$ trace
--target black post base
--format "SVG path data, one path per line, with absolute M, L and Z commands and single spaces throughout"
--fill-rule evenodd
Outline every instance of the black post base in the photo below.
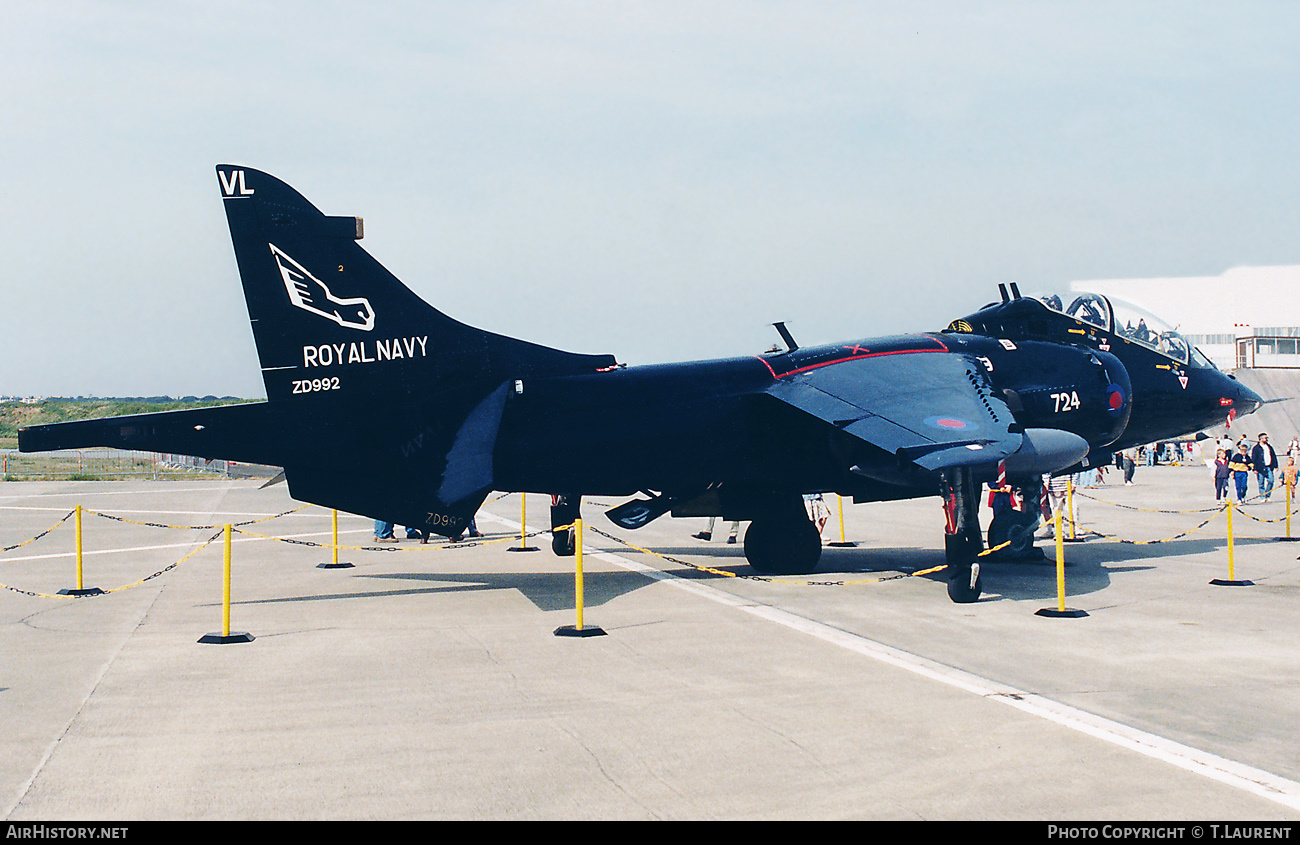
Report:
M 600 636 L 606 635 L 605 631 L 598 627 L 584 626 L 581 628 L 574 626 L 562 626 L 554 631 L 555 636 L 581 638 Z
M 231 634 L 225 635 L 218 633 L 210 633 L 205 635 L 198 640 L 199 643 L 218 644 L 245 643 L 255 640 L 254 636 L 246 632 L 232 632 Z

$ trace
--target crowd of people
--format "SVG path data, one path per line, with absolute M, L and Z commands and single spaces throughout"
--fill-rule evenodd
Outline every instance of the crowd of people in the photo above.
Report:
M 1270 442 L 1267 433 L 1261 432 L 1253 443 L 1246 435 L 1234 443 L 1226 435 L 1216 443 L 1216 457 L 1213 463 L 1216 501 L 1232 498 L 1239 503 L 1248 499 L 1250 475 L 1256 477 L 1256 498 L 1268 502 L 1279 478 L 1289 488 L 1294 490 L 1297 472 L 1297 462 L 1300 458 L 1300 438 L 1293 437 L 1285 453 L 1280 455 Z
M 1264 502 L 1270 501 L 1279 484 L 1286 484 L 1294 491 L 1300 462 L 1300 437 L 1293 437 L 1285 450 L 1280 451 L 1272 445 L 1266 431 L 1253 438 L 1245 434 L 1234 440 L 1227 436 L 1212 441 L 1216 456 L 1203 462 L 1213 470 L 1213 485 L 1217 502 L 1231 498 L 1238 503 L 1253 499 Z M 1200 462 L 1195 453 L 1201 449 L 1199 445 L 1172 442 L 1151 444 L 1115 454 L 1114 468 L 1122 472 L 1125 486 L 1132 486 L 1136 466 L 1180 465 L 1189 460 Z M 1075 475 L 1073 480 L 1076 487 L 1092 487 L 1106 483 L 1108 466 Z M 1250 496 L 1251 476 L 1255 477 L 1254 496 Z

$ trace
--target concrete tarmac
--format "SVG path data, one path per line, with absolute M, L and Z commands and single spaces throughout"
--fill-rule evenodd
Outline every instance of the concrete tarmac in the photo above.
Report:
M 22 544 L 83 505 L 83 585 L 112 591 L 83 599 L 56 595 L 76 586 L 73 518 L 40 539 L 0 553 L 0 815 L 9 820 L 298 819 L 811 819 L 1294 820 L 1300 817 L 1299 659 L 1300 544 L 1281 542 L 1283 494 L 1234 515 L 1234 575 L 1253 586 L 1212 586 L 1228 576 L 1225 514 L 1214 511 L 1212 483 L 1203 467 L 1140 468 L 1134 485 L 1080 490 L 1081 527 L 1103 534 L 1066 546 L 1066 605 L 1087 612 L 1083 618 L 1046 618 L 1035 611 L 1057 606 L 1056 569 L 1049 563 L 985 562 L 983 600 L 967 606 L 949 602 L 942 574 L 908 575 L 943 563 L 942 513 L 938 499 L 847 507 L 844 532 L 854 548 L 826 548 L 818 573 L 805 578 L 750 579 L 741 545 L 726 545 L 723 522 L 709 544 L 691 537 L 705 521 L 662 519 L 637 532 L 618 531 L 600 513 L 615 500 L 585 502 L 585 623 L 605 636 L 558 638 L 554 629 L 575 623 L 573 559 L 553 556 L 547 534 L 529 538 L 537 552 L 518 552 L 520 496 L 491 497 L 478 516 L 485 542 L 455 546 L 439 541 L 339 552 L 352 568 L 326 569 L 331 520 L 328 510 L 291 501 L 283 484 L 260 490 L 260 481 L 0 483 L 0 548 Z M 217 526 L 244 522 L 233 536 L 230 630 L 254 635 L 251 643 L 203 644 L 202 635 L 222 632 L 222 545 Z M 340 515 L 340 545 L 374 547 L 369 520 Z M 528 495 L 527 529 L 548 526 L 548 497 Z M 840 539 L 833 496 L 824 538 Z

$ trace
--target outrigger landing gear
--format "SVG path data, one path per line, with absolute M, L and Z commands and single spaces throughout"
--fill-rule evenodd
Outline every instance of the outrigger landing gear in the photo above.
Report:
M 796 496 L 792 499 L 775 502 L 755 516 L 745 533 L 744 542 L 744 554 L 751 567 L 760 575 L 802 575 L 811 573 L 818 563 L 821 552 L 821 537 L 817 528 L 809 518 L 800 497 Z
M 955 603 L 972 603 L 979 600 L 982 590 L 978 555 L 984 549 L 978 520 L 979 488 L 969 468 L 957 468 L 944 472 L 942 490 L 946 519 L 945 551 L 947 563 L 948 594 Z

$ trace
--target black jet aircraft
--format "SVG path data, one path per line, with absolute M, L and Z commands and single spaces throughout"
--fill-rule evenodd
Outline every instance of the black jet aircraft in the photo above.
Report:
M 623 528 L 636 528 L 665 513 L 749 521 L 743 549 L 759 574 L 808 573 L 818 562 L 822 542 L 803 505 L 804 494 L 835 492 L 858 503 L 939 496 L 945 508 L 949 593 L 958 602 L 980 596 L 978 498 L 982 484 L 1000 477 L 1029 492 L 1041 490 L 1041 476 L 1103 463 L 1119 448 L 1193 433 L 1259 406 L 1260 398 L 1217 369 L 1177 334 L 1098 295 L 1033 298 L 1004 287 L 1001 300 L 953 323 L 945 330 L 800 348 L 780 323 L 785 351 L 720 360 L 624 368 L 610 355 L 575 354 L 469 327 L 426 304 L 361 248 L 361 219 L 325 215 L 284 182 L 248 167 L 220 164 L 217 174 L 268 396 L 266 402 L 29 427 L 20 433 L 20 449 L 27 452 L 97 445 L 178 453 L 281 466 L 294 499 L 457 537 L 490 491 L 551 493 L 560 504 L 552 508 L 553 528 L 570 524 L 582 496 L 633 497 L 606 514 Z M 1030 506 L 990 525 L 990 543 L 1028 535 L 1037 510 Z

